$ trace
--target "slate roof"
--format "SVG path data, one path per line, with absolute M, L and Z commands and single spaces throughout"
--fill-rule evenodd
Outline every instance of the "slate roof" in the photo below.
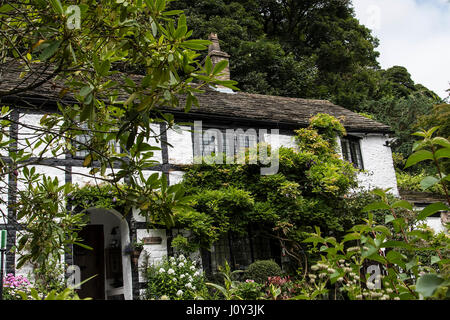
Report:
M 362 116 L 347 109 L 332 103 L 326 100 L 319 100 L 295 98 L 245 93 L 246 92 L 224 93 L 212 89 L 208 89 L 203 93 L 198 95 L 199 107 L 193 106 L 189 113 L 195 114 L 212 114 L 226 117 L 256 120 L 281 125 L 304 127 L 308 126 L 310 117 L 318 113 L 326 113 L 338 117 L 343 117 L 343 123 L 348 132 L 373 132 L 388 133 L 392 132 L 388 126 Z
M 204 93 L 198 94 L 199 107 L 193 106 L 189 114 L 189 118 L 206 117 L 210 119 L 219 118 L 223 120 L 244 120 L 248 122 L 256 121 L 277 126 L 304 127 L 308 125 L 309 118 L 318 113 L 326 113 L 338 117 L 344 116 L 343 123 L 348 132 L 365 132 L 388 133 L 392 132 L 389 126 L 372 120 L 325 100 L 318 100 L 294 98 L 247 93 L 243 92 L 225 93 L 208 87 Z M 31 91 L 21 92 L 14 95 L 1 98 L 3 103 L 12 100 L 33 101 L 50 101 L 60 100 L 59 94 L 63 87 L 60 83 L 51 79 L 38 86 Z M 7 73 L 0 68 L 0 93 L 37 82 L 50 74 L 49 70 L 44 70 L 33 78 L 19 78 L 20 71 L 8 69 Z M 166 111 L 181 115 L 185 115 L 181 107 L 179 110 L 165 109 Z M 69 103 L 74 98 L 67 94 L 63 99 Z M 132 75 L 137 81 L 142 77 L 137 75 Z M 182 107 L 185 100 L 181 97 L 180 102 Z

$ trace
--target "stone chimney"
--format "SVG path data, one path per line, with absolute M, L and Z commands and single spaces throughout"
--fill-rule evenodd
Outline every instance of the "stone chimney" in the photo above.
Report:
M 223 60 L 229 61 L 230 55 L 222 51 L 221 51 L 217 34 L 213 33 L 211 33 L 208 38 L 212 43 L 209 47 L 208 50 L 208 57 L 209 55 L 214 66 L 215 65 L 219 62 Z M 216 78 L 222 80 L 230 80 L 230 76 L 229 65 L 220 73 L 224 74 Z

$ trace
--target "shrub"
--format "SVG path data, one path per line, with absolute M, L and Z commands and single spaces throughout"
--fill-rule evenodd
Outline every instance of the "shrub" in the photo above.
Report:
M 266 291 L 265 298 L 269 298 L 277 300 L 287 300 L 293 298 L 296 294 L 298 290 L 299 284 L 292 280 L 290 276 L 284 277 L 276 276 L 274 277 L 269 277 L 266 283 Z M 273 296 L 273 290 L 271 290 L 271 287 L 277 289 L 278 289 L 278 293 L 277 297 Z
M 245 274 L 246 277 L 255 281 L 262 284 L 265 284 L 269 277 L 278 276 L 282 276 L 282 271 L 279 265 L 275 261 L 271 260 L 259 260 L 252 263 L 246 271 Z
M 148 286 L 146 292 L 147 299 L 158 299 L 165 298 L 178 300 L 189 299 L 193 299 L 196 297 L 197 293 L 205 289 L 205 285 L 203 273 L 200 269 L 196 267 L 196 263 L 188 258 L 185 258 L 182 254 L 176 258 L 172 256 L 167 260 L 151 265 L 147 270 L 147 278 Z
M 253 280 L 248 279 L 244 282 L 239 282 L 237 286 L 236 295 L 243 299 L 244 300 L 256 300 L 258 299 L 263 295 L 262 288 L 264 286 L 258 283 Z

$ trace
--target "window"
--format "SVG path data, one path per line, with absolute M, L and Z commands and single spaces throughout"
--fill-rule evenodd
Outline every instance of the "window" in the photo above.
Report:
M 75 158 L 84 158 L 90 153 L 89 146 L 90 142 L 92 138 L 92 134 L 88 131 L 85 131 L 85 133 L 80 135 L 77 135 L 75 138 L 76 142 L 74 143 L 77 149 L 75 153 Z M 112 151 L 113 149 L 116 153 L 120 153 L 120 145 L 114 140 L 112 140 L 108 143 Z M 88 129 L 88 127 L 86 123 L 82 123 L 81 125 L 81 129 Z M 78 142 L 80 143 L 75 143 Z
M 204 270 L 209 274 L 217 272 L 219 266 L 224 266 L 225 262 L 229 264 L 232 270 L 243 270 L 247 269 L 249 265 L 257 260 L 265 260 L 270 259 L 274 260 L 281 265 L 281 249 L 277 241 L 264 235 L 263 229 L 255 227 L 250 227 L 247 235 L 241 235 L 229 232 L 221 236 L 218 241 L 213 244 L 210 250 L 202 249 L 202 262 Z
M 360 145 L 360 139 L 356 137 L 348 137 L 348 136 L 345 138 L 341 138 L 341 143 L 343 158 L 351 163 L 352 163 L 355 168 L 364 169 L 363 165 L 361 152 Z
M 203 132 L 202 139 L 202 156 L 210 155 L 212 153 L 225 153 L 228 151 L 229 154 L 237 154 L 241 150 L 245 148 L 255 147 L 258 142 L 258 135 L 256 130 L 250 129 L 246 131 L 240 130 L 223 130 L 211 129 Z M 233 150 L 227 150 L 227 148 L 231 149 Z

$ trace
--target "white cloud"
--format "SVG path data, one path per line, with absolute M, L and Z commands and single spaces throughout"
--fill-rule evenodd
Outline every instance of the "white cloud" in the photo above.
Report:
M 450 2 L 446 0 L 353 0 L 356 16 L 360 22 L 373 30 L 373 34 L 380 40 L 380 45 L 377 49 L 380 53 L 379 61 L 382 68 L 386 69 L 395 65 L 400 65 L 406 67 L 416 83 L 421 83 L 444 98 L 448 95 L 445 91 L 450 88 Z

